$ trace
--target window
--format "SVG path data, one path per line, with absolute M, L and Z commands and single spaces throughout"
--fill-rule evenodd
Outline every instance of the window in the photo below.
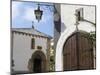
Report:
M 78 21 L 80 21 L 81 20 L 80 11 L 78 11 Z
M 83 8 L 78 9 L 76 10 L 77 20 L 79 21 L 83 20 Z
M 31 40 L 31 49 L 35 49 L 35 39 L 33 37 Z

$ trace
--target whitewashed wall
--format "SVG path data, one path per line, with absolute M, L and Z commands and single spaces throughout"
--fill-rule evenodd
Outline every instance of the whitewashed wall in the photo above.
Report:
M 36 50 L 37 48 L 36 47 L 39 46 L 37 45 L 42 46 L 42 50 L 45 55 L 46 55 L 47 45 L 47 39 L 45 38 L 38 37 L 34 37 L 35 39 L 35 45 L 35 49 L 31 49 L 31 40 L 32 36 L 24 35 L 16 33 L 14 33 L 13 42 L 13 55 L 14 63 L 15 65 L 13 69 L 16 71 L 28 71 L 28 67 L 27 69 L 28 65 L 28 62 L 32 55 Z
M 94 23 L 95 23 L 95 6 L 88 6 L 74 5 L 67 5 L 61 4 L 61 20 L 62 24 L 61 27 L 61 31 L 62 33 L 65 29 L 66 31 L 66 28 L 70 27 L 70 26 L 75 24 L 76 20 L 75 15 L 75 10 L 81 8 L 83 8 L 83 18 Z
M 68 37 L 69 36 L 74 32 L 75 32 L 76 29 L 75 24 L 76 23 L 75 12 L 76 9 L 83 8 L 84 14 L 84 19 L 85 19 L 94 23 L 95 23 L 95 7 L 93 6 L 87 6 L 73 5 L 67 5 L 61 4 L 61 11 L 60 9 L 61 13 L 61 34 L 56 47 L 56 55 L 55 59 L 56 59 L 55 63 L 55 67 L 56 71 L 63 71 L 63 47 L 65 42 Z M 83 21 L 80 21 L 78 26 L 80 31 L 81 30 L 88 32 L 93 31 L 95 31 L 95 26 L 94 28 L 93 24 Z

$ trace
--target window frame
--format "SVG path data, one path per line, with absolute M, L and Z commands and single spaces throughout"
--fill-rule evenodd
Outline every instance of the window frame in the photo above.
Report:
M 77 20 L 78 21 L 82 21 L 83 19 L 83 8 L 80 8 L 76 10 Z

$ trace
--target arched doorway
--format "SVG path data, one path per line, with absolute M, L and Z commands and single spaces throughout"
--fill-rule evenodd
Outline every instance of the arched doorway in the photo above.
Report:
M 46 57 L 42 51 L 37 51 L 33 53 L 31 59 L 29 61 L 28 67 L 31 73 L 32 72 L 37 73 L 46 72 L 46 70 L 47 62 Z
M 93 63 L 94 65 L 93 60 L 93 46 L 92 48 L 91 40 L 88 39 L 85 35 L 89 34 L 88 33 L 76 32 L 74 33 L 70 36 L 68 38 L 65 43 L 63 47 L 63 69 L 64 71 L 75 70 L 82 70 L 89 69 L 93 69 Z

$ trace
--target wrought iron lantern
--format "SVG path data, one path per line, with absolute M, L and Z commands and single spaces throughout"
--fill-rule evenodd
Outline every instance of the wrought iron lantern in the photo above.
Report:
M 35 16 L 38 21 L 39 22 L 42 18 L 43 12 L 44 11 L 40 10 L 40 5 L 38 3 L 38 9 L 36 10 L 34 10 Z

